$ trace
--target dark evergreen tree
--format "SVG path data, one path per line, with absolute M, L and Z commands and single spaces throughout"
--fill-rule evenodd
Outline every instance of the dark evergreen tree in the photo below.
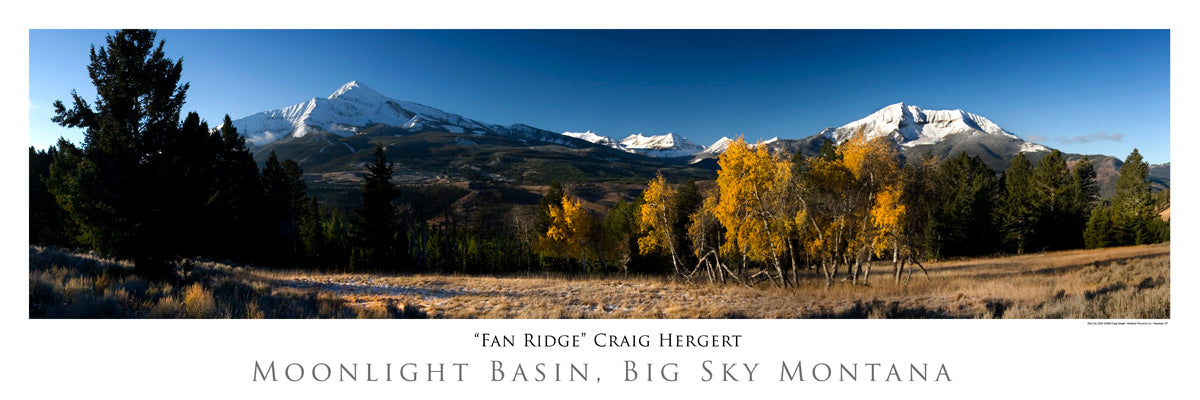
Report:
M 44 151 L 40 151 L 31 146 L 29 152 L 29 239 L 31 244 L 70 246 L 73 235 L 67 221 L 68 214 L 57 202 L 49 187 L 52 164 L 59 157 L 57 148 L 53 146 Z
M 165 56 L 161 40 L 155 47 L 155 32 L 147 30 L 123 30 L 106 37 L 106 46 L 91 49 L 88 71 L 98 96 L 93 106 L 72 91 L 72 108 L 67 108 L 61 100 L 54 103 L 56 116 L 51 119 L 62 126 L 85 128 L 83 154 L 74 170 L 52 179 L 57 181 L 56 197 L 65 196 L 72 206 L 68 212 L 80 229 L 80 244 L 98 251 L 133 260 L 138 271 L 146 275 L 162 276 L 170 271 L 168 261 L 173 258 L 177 244 L 169 241 L 170 229 L 180 228 L 164 222 L 168 200 L 156 197 L 152 189 L 169 182 L 157 181 L 162 176 L 157 173 L 171 155 L 166 151 L 179 132 L 179 118 L 188 84 L 179 85 L 183 62 L 175 62 Z
M 534 225 L 537 235 L 545 235 L 551 223 L 551 218 L 549 212 L 551 206 L 561 206 L 562 200 L 565 194 L 564 190 L 561 184 L 555 180 L 550 183 L 547 190 L 539 201 L 538 207 L 534 219 Z
M 941 166 L 937 185 L 940 190 L 939 199 L 939 207 L 935 213 L 934 224 L 929 229 L 934 251 L 942 256 L 980 255 L 995 251 L 997 241 L 993 215 L 998 193 L 998 184 L 994 173 L 977 157 L 970 157 L 963 151 L 956 157 L 948 160 Z
M 173 139 L 166 144 L 161 163 L 147 173 L 153 174 L 151 180 L 160 183 L 152 188 L 144 188 L 142 193 L 162 200 L 161 217 L 153 222 L 161 227 L 154 230 L 164 232 L 160 239 L 176 244 L 175 255 L 190 256 L 211 254 L 214 217 L 222 213 L 210 204 L 211 195 L 218 190 L 219 178 L 216 174 L 215 146 L 210 142 L 208 125 L 193 111 L 186 116 L 179 131 Z
M 1119 236 L 1115 230 L 1112 207 L 1108 206 L 1102 206 L 1093 208 L 1086 223 L 1083 235 L 1084 244 L 1086 248 L 1101 248 L 1113 245 Z
M 637 210 L 632 203 L 620 197 L 605 217 L 602 226 L 604 231 L 605 245 L 614 255 L 618 270 L 628 273 L 628 268 L 633 256 L 637 255 Z
M 1170 241 L 1170 222 L 1158 217 L 1152 217 L 1145 223 L 1145 231 L 1142 237 L 1142 243 L 1158 243 Z
M 399 264 L 402 248 L 397 243 L 406 242 L 399 232 L 397 216 L 394 201 L 399 195 L 399 191 L 391 181 L 395 166 L 387 162 L 385 151 L 382 143 L 377 143 L 375 150 L 375 161 L 367 166 L 362 189 L 362 206 L 358 212 L 358 244 L 352 256 L 351 269 L 401 269 Z
M 50 164 L 48 175 L 44 179 L 47 189 L 57 209 L 57 232 L 50 234 L 58 237 L 58 243 L 50 243 L 71 247 L 81 246 L 88 247 L 82 242 L 83 231 L 78 222 L 84 214 L 80 167 L 84 158 L 83 151 L 70 142 L 60 138 L 56 146 L 50 148 L 56 150 Z
M 269 237 L 266 253 L 260 255 L 260 259 L 278 264 L 280 259 L 285 259 L 293 266 L 298 264 L 300 252 L 299 221 L 304 212 L 306 185 L 302 179 L 302 171 L 295 162 L 289 159 L 280 163 L 276 154 L 272 151 L 265 162 L 261 177 L 263 188 L 265 226 Z
M 316 197 L 311 197 L 308 208 L 301 221 L 300 228 L 300 234 L 304 250 L 305 264 L 312 266 L 323 266 L 322 254 L 325 250 L 326 244 L 323 226 L 323 220 Z
M 907 217 L 904 222 L 902 245 L 908 248 L 910 255 L 919 259 L 925 259 L 937 255 L 931 249 L 939 247 L 932 243 L 938 210 L 939 181 L 938 177 L 940 170 L 938 165 L 931 155 L 926 154 L 920 163 L 904 165 L 901 176 L 903 188 L 901 202 L 906 208 Z
M 1073 192 L 1073 177 L 1067 166 L 1065 159 L 1060 151 L 1055 150 L 1040 160 L 1034 170 L 1033 182 L 1034 199 L 1038 201 L 1036 211 L 1038 215 L 1034 233 L 1035 239 L 1027 250 L 1051 250 L 1080 247 L 1082 240 L 1082 225 L 1077 224 L 1077 203 L 1079 195 Z
M 1037 189 L 1033 174 L 1033 167 L 1025 157 L 1023 153 L 1019 153 L 1010 163 L 1009 167 L 1003 175 L 1003 198 L 998 215 L 1005 245 L 1009 250 L 1021 254 L 1029 250 L 1035 245 L 1041 199 L 1037 197 Z
M 671 221 L 675 244 L 680 261 L 685 265 L 693 265 L 696 261 L 692 247 L 687 235 L 691 215 L 700 209 L 704 200 L 694 180 L 689 180 L 679 186 L 672 202 L 673 210 L 669 213 Z
M 1121 236 L 1115 243 L 1119 245 L 1125 245 L 1149 243 L 1157 241 L 1147 227 L 1151 220 L 1158 217 L 1155 211 L 1148 178 L 1149 174 L 1148 164 L 1144 162 L 1138 150 L 1134 149 L 1126 159 L 1119 171 L 1119 175 L 1116 186 L 1116 193 L 1112 200 L 1115 223 Z
M 1073 191 L 1077 197 L 1076 203 L 1081 206 L 1081 210 L 1085 220 L 1087 215 L 1090 215 L 1092 209 L 1096 204 L 1099 199 L 1099 188 L 1096 178 L 1097 176 L 1095 168 L 1090 161 L 1087 156 L 1083 156 L 1076 164 L 1073 171 L 1073 180 L 1072 181 Z
M 832 140 L 826 138 L 822 143 L 817 157 L 830 161 L 838 159 L 837 146 Z
M 1078 248 L 1086 246 L 1086 241 L 1083 234 L 1099 199 L 1098 195 L 1099 189 L 1096 179 L 1096 172 L 1088 157 L 1084 156 L 1075 164 L 1071 174 L 1071 182 L 1068 192 L 1072 199 L 1066 223 L 1065 231 L 1070 235 L 1064 237 L 1066 248 Z
M 356 234 L 356 226 L 343 210 L 336 207 L 322 206 L 316 201 L 311 202 L 301 226 L 301 231 L 304 248 L 309 258 L 308 262 L 325 270 L 347 267 L 355 244 Z
M 210 207 L 217 212 L 211 214 L 213 227 L 210 245 L 213 256 L 245 260 L 250 259 L 258 238 L 264 237 L 263 221 L 261 217 L 264 213 L 264 189 L 260 179 L 258 167 L 243 138 L 232 124 L 230 117 L 225 114 L 223 123 L 216 132 L 211 133 L 209 141 L 215 150 L 215 173 L 216 181 L 212 183 L 214 189 L 208 198 Z

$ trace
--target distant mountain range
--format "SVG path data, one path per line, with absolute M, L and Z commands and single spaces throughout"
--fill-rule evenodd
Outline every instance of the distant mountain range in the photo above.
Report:
M 639 133 L 617 140 L 588 131 L 556 133 L 522 124 L 503 126 L 475 120 L 417 103 L 389 98 L 358 82 L 349 82 L 324 98 L 315 98 L 287 107 L 254 114 L 232 121 L 261 162 L 272 151 L 298 162 L 305 171 L 322 173 L 359 172 L 372 157 L 370 150 L 378 142 L 388 146 L 388 158 L 398 163 L 401 176 L 417 181 L 440 180 L 484 180 L 537 183 L 560 178 L 586 181 L 639 180 L 663 171 L 684 178 L 704 179 L 715 175 L 715 159 L 725 151 L 731 139 L 723 137 L 707 147 L 699 145 L 676 133 L 648 136 Z M 1053 149 L 1023 139 L 978 115 L 958 110 L 925 110 L 913 105 L 895 103 L 850 123 L 795 139 L 775 138 L 761 143 L 773 151 L 814 155 L 826 139 L 841 144 L 859 129 L 869 136 L 891 138 L 905 159 L 915 160 L 927 154 L 946 159 L 962 152 L 979 157 L 995 171 L 1003 171 L 1018 153 L 1024 152 L 1034 163 Z M 1110 189 L 1121 161 L 1108 155 L 1088 155 L 1099 171 L 1101 187 Z M 1169 163 L 1151 167 L 1152 181 L 1159 188 L 1169 187 Z M 1068 162 L 1076 162 L 1083 155 L 1067 154 Z

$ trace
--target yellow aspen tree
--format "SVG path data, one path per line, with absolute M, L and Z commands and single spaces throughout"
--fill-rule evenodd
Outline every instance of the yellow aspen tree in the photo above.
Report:
M 883 236 L 878 232 L 881 228 L 874 224 L 873 215 L 885 216 L 885 214 L 896 213 L 900 195 L 899 191 L 900 169 L 896 151 L 886 137 L 867 138 L 860 130 L 838 148 L 842 163 L 854 179 L 847 198 L 850 207 L 848 216 L 853 223 L 848 248 L 854 261 L 851 272 L 853 281 L 857 283 L 858 275 L 865 265 L 864 283 L 869 275 L 871 254 Z M 878 202 L 880 194 L 888 191 L 890 187 L 894 187 L 897 193 L 888 194 L 890 203 L 882 204 Z M 899 221 L 887 227 L 898 229 Z
M 675 196 L 676 189 L 666 182 L 665 178 L 660 173 L 655 179 L 651 180 L 643 194 L 644 203 L 639 210 L 639 224 L 642 235 L 638 239 L 639 251 L 643 254 L 650 254 L 665 250 L 669 253 L 675 273 L 681 275 L 678 263 L 679 259 L 674 241 L 670 213 L 673 209 L 671 201 Z
M 596 226 L 595 218 L 581 205 L 580 201 L 568 195 L 564 195 L 560 205 L 553 205 L 549 208 L 550 220 L 550 225 L 545 236 L 557 247 L 564 250 L 565 254 L 573 250 L 578 252 L 581 265 L 586 269 L 585 242 Z
M 826 289 L 830 287 L 835 278 L 839 258 L 843 258 L 846 240 L 851 226 L 848 216 L 851 210 L 849 197 L 853 181 L 853 176 L 840 160 L 815 157 L 809 160 L 803 179 L 809 188 L 805 193 L 805 209 L 797 212 L 794 217 L 796 226 L 807 231 L 803 245 L 806 252 L 820 261 L 821 270 L 826 278 Z
M 782 285 L 787 285 L 779 258 L 787 246 L 789 216 L 781 215 L 784 189 L 790 173 L 790 163 L 769 153 L 765 146 L 758 145 L 752 150 L 742 136 L 731 143 L 718 160 L 719 168 L 717 182 L 719 192 L 714 214 L 726 231 L 723 251 L 728 254 L 741 252 L 743 256 L 752 261 L 773 263 Z
M 894 271 L 898 268 L 903 225 L 906 218 L 907 207 L 901 203 L 902 187 L 897 182 L 884 188 L 876 197 L 870 213 L 875 236 L 872 250 L 875 256 L 881 258 L 890 250 L 891 252 Z
M 721 246 L 720 225 L 715 216 L 714 211 L 718 198 L 714 195 L 705 196 L 700 208 L 689 216 L 688 235 L 691 241 L 693 250 L 698 262 L 696 269 L 692 274 L 699 270 L 701 265 L 705 266 L 705 272 L 710 282 L 718 281 L 725 284 L 729 277 L 741 283 L 741 278 L 726 266 L 721 260 L 720 248 Z

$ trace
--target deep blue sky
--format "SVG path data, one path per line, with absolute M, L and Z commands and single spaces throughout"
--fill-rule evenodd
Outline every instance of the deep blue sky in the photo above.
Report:
M 1021 137 L 1072 153 L 1103 153 L 1123 158 L 1135 147 L 1152 163 L 1170 162 L 1170 38 L 1167 30 L 965 30 L 715 30 L 711 31 L 537 30 L 160 30 L 168 57 L 184 59 L 184 80 L 191 83 L 185 111 L 195 111 L 215 126 L 225 113 L 234 118 L 327 96 L 348 81 L 357 80 L 393 98 L 417 102 L 486 122 L 506 125 L 518 122 L 557 132 L 587 130 L 618 139 L 634 133 L 655 134 L 675 132 L 706 146 L 722 136 L 746 135 L 747 139 L 801 138 L 860 118 L 899 101 L 929 109 L 960 109 L 981 115 Z M 91 102 L 95 96 L 86 72 L 89 45 L 103 45 L 107 30 L 30 30 L 29 35 L 30 145 L 44 149 L 61 136 L 79 144 L 83 133 L 49 123 L 54 99 L 67 100 L 73 88 Z

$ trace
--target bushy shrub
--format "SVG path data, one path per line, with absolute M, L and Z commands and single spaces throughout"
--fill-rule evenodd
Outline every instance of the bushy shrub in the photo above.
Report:
M 187 287 L 183 295 L 183 308 L 187 317 L 192 318 L 210 318 L 215 316 L 216 307 L 216 303 L 211 293 L 198 283 L 194 283 Z

